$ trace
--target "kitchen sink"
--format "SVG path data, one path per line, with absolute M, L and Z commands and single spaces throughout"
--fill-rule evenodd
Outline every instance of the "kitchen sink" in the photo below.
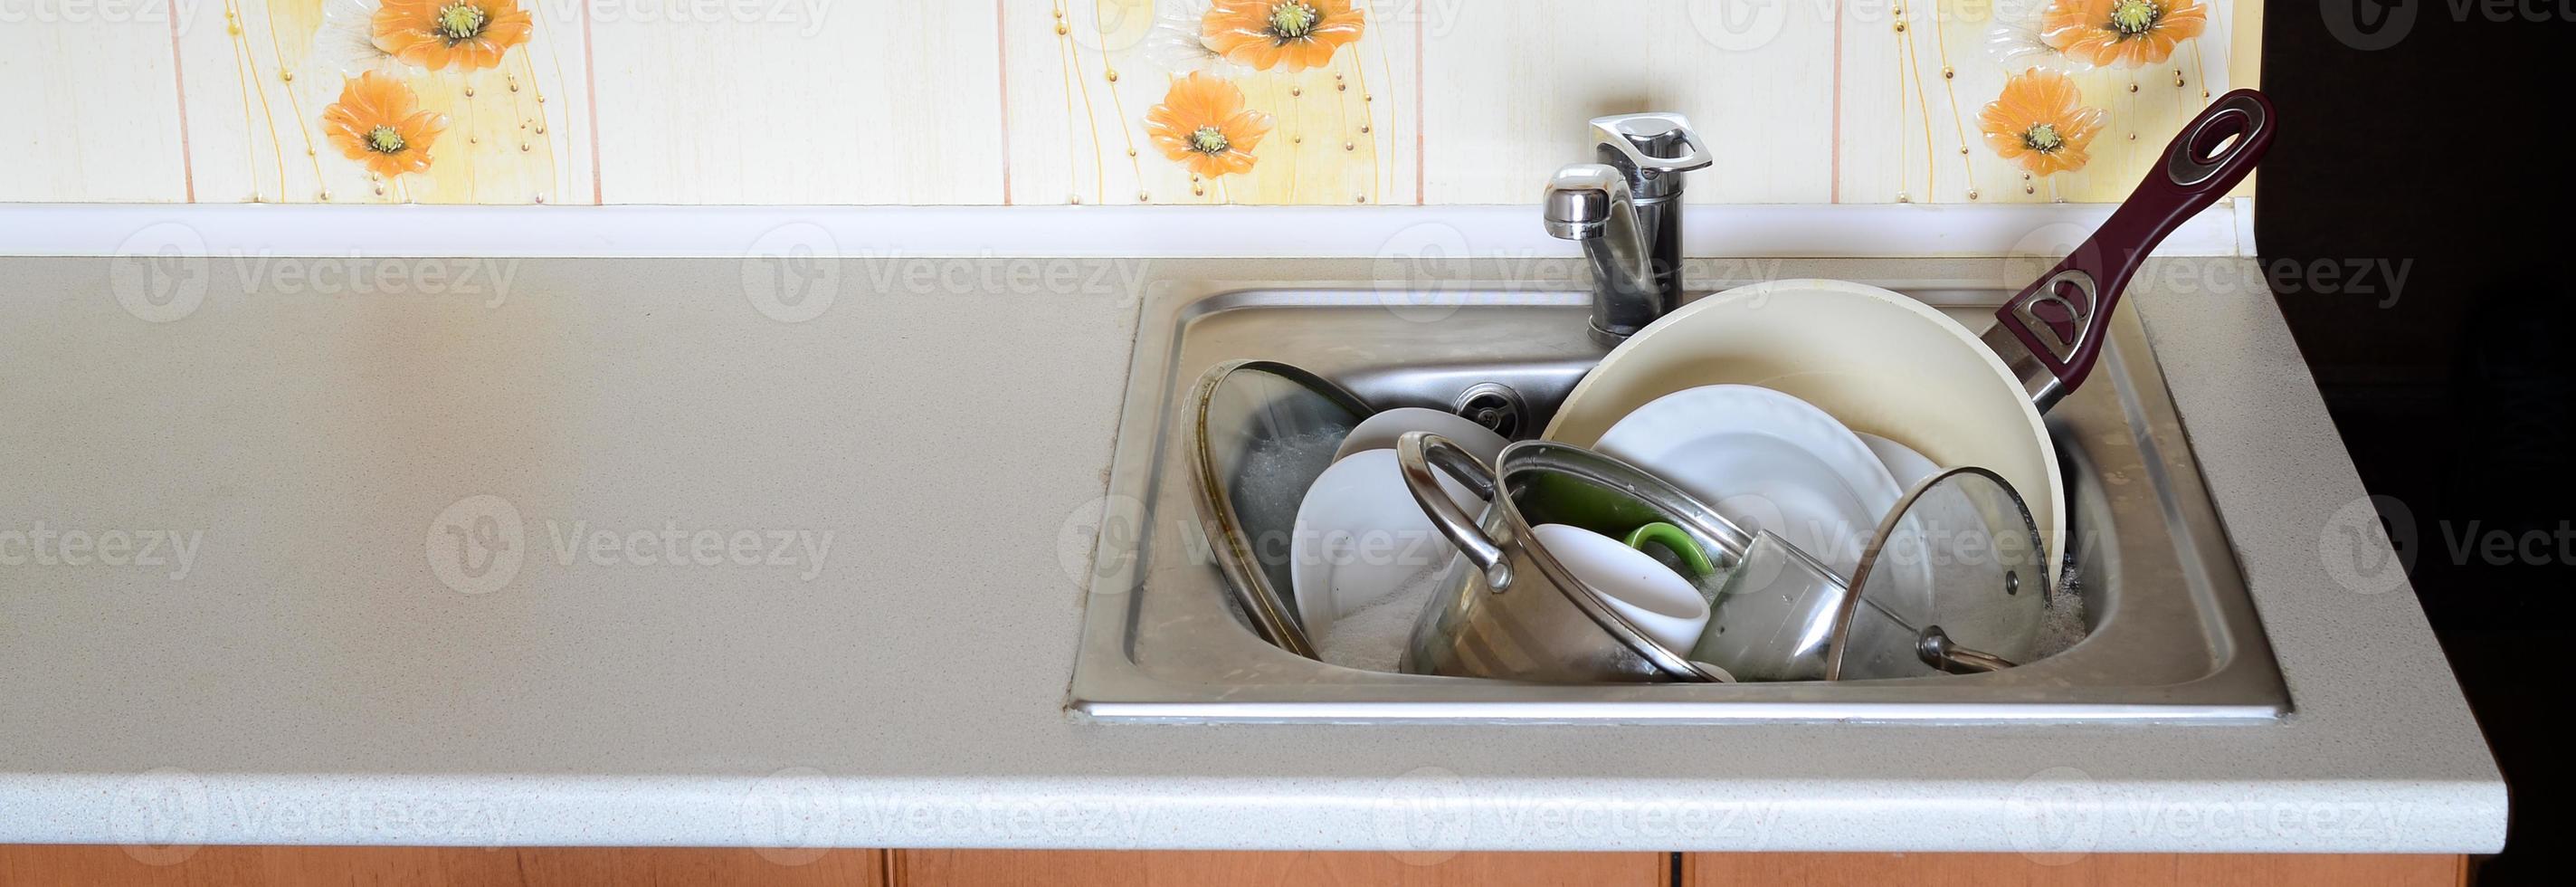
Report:
M 1187 422 L 1192 385 L 1210 366 L 1245 358 L 1289 362 L 1340 384 L 1375 408 L 1506 409 L 1524 437 L 1543 429 L 1560 401 L 1607 351 L 1585 335 L 1589 294 L 1494 285 L 1445 291 L 1432 298 L 1360 284 L 1344 288 L 1204 287 L 1160 294 L 1144 306 L 1069 700 L 1071 710 L 1101 721 L 1403 722 L 2052 721 L 2267 721 L 2289 711 L 2288 694 L 2140 320 L 2125 306 L 2117 313 L 2093 379 L 2046 414 L 2068 485 L 2068 578 L 2059 591 L 2081 595 L 2088 635 L 2058 655 L 1996 673 L 1850 682 L 1558 685 L 1384 673 L 1339 667 L 1290 653 L 1263 640 L 1240 610 L 1215 559 L 1197 501 Z M 2009 291 L 1883 283 L 1982 329 Z

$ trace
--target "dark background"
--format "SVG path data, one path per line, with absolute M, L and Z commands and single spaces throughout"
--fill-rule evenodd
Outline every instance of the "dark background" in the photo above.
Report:
M 2565 884 L 2552 859 L 2566 854 L 2568 760 L 2576 751 L 2561 725 L 2576 723 L 2561 686 L 2576 658 L 2576 632 L 2569 631 L 2576 566 L 2555 548 L 2545 563 L 2492 563 L 2475 552 L 2458 558 L 2451 542 L 2467 529 L 2576 533 L 2576 491 L 2566 462 L 2576 449 L 2576 331 L 2568 265 L 2576 256 L 2565 216 L 2576 158 L 2568 119 L 2576 110 L 2576 2 L 2529 0 L 2504 21 L 2448 0 L 2272 0 L 2266 7 L 2262 84 L 2281 112 L 2281 130 L 2258 175 L 2256 236 L 2264 262 L 2412 262 L 2401 288 L 2373 278 L 2376 292 L 2322 292 L 2317 284 L 2350 284 L 2299 273 L 2273 288 L 2335 421 L 2402 555 L 2411 555 L 2414 587 L 2511 785 L 2512 820 L 2506 852 L 2481 866 L 2480 884 Z

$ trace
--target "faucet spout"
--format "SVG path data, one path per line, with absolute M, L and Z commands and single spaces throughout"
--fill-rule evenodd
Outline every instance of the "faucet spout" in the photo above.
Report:
M 1670 307 L 1663 304 L 1651 245 L 1639 218 L 1626 176 L 1613 166 L 1596 163 L 1576 163 L 1563 167 L 1548 181 L 1543 201 L 1545 229 L 1553 236 L 1581 244 L 1593 273 L 1594 291 L 1589 327 L 1593 339 L 1612 347 L 1662 315 Z
M 1563 166 L 1548 182 L 1544 200 L 1545 227 L 1551 235 L 1581 243 L 1592 268 L 1594 293 L 1589 329 L 1595 341 L 1614 346 L 1679 305 L 1682 294 L 1680 215 L 1683 173 L 1710 166 L 1714 157 L 1678 113 L 1643 113 L 1596 118 L 1592 122 L 1597 162 Z

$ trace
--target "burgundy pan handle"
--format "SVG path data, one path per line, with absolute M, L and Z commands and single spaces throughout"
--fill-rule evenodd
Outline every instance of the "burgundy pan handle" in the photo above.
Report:
M 2122 291 L 2154 247 L 2183 222 L 2223 197 L 2249 174 L 2268 149 L 2276 129 L 2274 107 L 2256 90 L 2241 89 L 2225 94 L 2184 127 L 2130 197 L 2087 240 L 2042 277 L 1997 310 L 1997 324 L 1983 339 L 2012 368 L 2041 412 L 2080 385 L 2096 361 L 2102 339 Z

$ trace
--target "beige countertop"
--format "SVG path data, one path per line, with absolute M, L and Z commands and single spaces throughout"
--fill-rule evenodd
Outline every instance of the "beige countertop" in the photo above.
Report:
M 217 257 L 0 261 L 0 702 L 0 840 L 136 844 L 291 843 L 1423 848 L 1415 812 L 1438 812 L 1437 849 L 2034 849 L 2062 850 L 2491 851 L 2503 842 L 2502 780 L 2410 593 L 2338 583 L 2319 553 L 2331 520 L 2364 492 L 2251 259 L 2161 259 L 2134 292 L 2289 683 L 2294 714 L 2249 726 L 1193 726 L 1085 724 L 1064 711 L 1090 545 L 1078 517 L 1102 495 L 1141 294 L 1169 280 L 1365 280 L 1368 260 L 1105 259 L 845 260 L 790 292 L 770 259 L 325 260 Z M 1944 810 L 2033 796 L 2047 788 L 2024 833 L 1958 825 Z M 1870 279 L 1905 262 L 1815 259 L 1764 267 L 1773 273 Z M 1935 271 L 2000 275 L 1999 262 L 1949 259 Z

